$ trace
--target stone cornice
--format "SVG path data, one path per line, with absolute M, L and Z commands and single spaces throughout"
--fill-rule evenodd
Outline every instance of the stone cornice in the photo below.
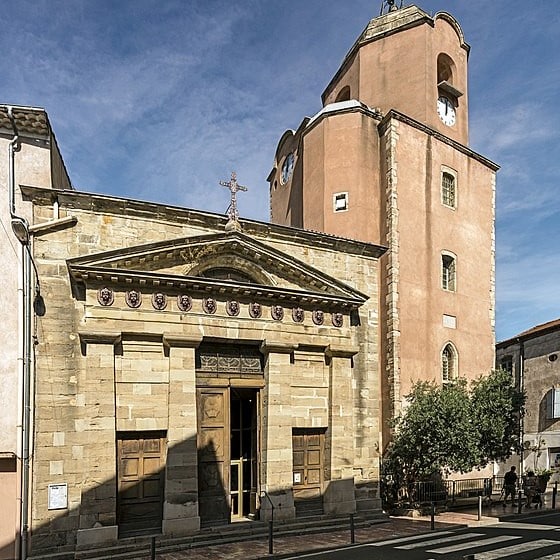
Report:
M 71 212 L 74 209 L 87 212 L 126 216 L 166 222 L 178 225 L 190 225 L 222 232 L 227 224 L 226 216 L 198 210 L 92 193 L 86 193 L 73 190 L 51 189 L 24 185 L 20 185 L 24 198 L 40 206 L 51 206 L 56 200 L 60 208 Z M 285 241 L 315 248 L 323 248 L 377 259 L 387 251 L 385 247 L 317 232 L 282 225 L 243 219 L 238 221 L 246 235 L 257 237 L 270 237 L 277 241 Z
M 444 135 L 432 128 L 398 111 L 391 109 L 384 117 L 379 125 L 380 137 L 385 133 L 392 119 L 397 120 L 417 129 L 452 147 L 458 151 L 479 162 L 493 171 L 498 171 L 501 167 L 494 162 L 472 150 L 466 146 Z

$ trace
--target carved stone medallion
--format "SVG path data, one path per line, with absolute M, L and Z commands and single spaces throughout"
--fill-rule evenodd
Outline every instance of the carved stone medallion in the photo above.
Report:
M 181 294 L 177 296 L 177 306 L 180 311 L 187 312 L 191 310 L 192 308 L 192 298 L 188 295 L 185 294 Z
M 108 287 L 104 287 L 99 289 L 97 294 L 97 298 L 99 303 L 104 306 L 111 306 L 114 302 L 114 294 L 112 290 Z
M 338 312 L 332 314 L 332 322 L 333 326 L 338 327 L 342 327 L 343 325 L 343 314 Z
M 260 303 L 259 303 L 254 302 L 249 304 L 249 315 L 253 318 L 260 318 L 262 315 L 262 308 Z
M 235 316 L 239 315 L 240 310 L 240 306 L 238 302 L 236 301 L 228 301 L 226 307 L 227 312 L 229 316 Z
M 284 315 L 284 310 L 282 306 L 278 305 L 273 305 L 271 308 L 271 315 L 274 320 L 280 321 L 283 319 Z
M 299 323 L 303 322 L 304 318 L 304 311 L 303 309 L 298 307 L 299 308 L 293 308 L 292 311 L 292 317 L 293 321 Z
M 215 313 L 217 309 L 217 305 L 216 301 L 212 298 L 205 298 L 203 301 L 203 309 L 205 313 L 209 314 L 213 314 Z
M 312 313 L 312 319 L 314 324 L 319 326 L 324 324 L 324 312 L 321 310 L 314 310 Z
M 167 304 L 167 298 L 165 294 L 160 292 L 159 292 L 152 294 L 152 306 L 157 310 L 163 310 L 166 308 Z
M 141 303 L 141 292 L 137 290 L 128 290 L 125 296 L 125 300 L 128 306 L 132 308 L 136 308 L 140 307 Z

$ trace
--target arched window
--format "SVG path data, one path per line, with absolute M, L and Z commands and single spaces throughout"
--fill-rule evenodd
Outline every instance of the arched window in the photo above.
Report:
M 442 351 L 441 358 L 441 370 L 442 382 L 445 384 L 449 383 L 458 378 L 457 357 L 457 353 L 454 347 L 451 343 L 447 343 Z
M 448 207 L 452 208 L 456 208 L 456 183 L 455 176 L 448 172 L 442 172 L 442 177 L 441 194 L 442 204 Z
M 444 53 L 440 53 L 438 57 L 437 64 L 437 80 L 438 86 L 444 82 L 450 85 L 453 85 L 453 78 L 455 67 L 453 60 L 448 55 Z
M 442 288 L 445 290 L 454 292 L 456 289 L 456 260 L 453 255 L 448 253 L 442 254 L 441 268 Z
M 347 101 L 351 99 L 350 92 L 350 86 L 346 86 L 341 89 L 336 98 L 335 102 L 338 102 Z
M 236 269 L 223 267 L 215 267 L 213 268 L 206 269 L 199 273 L 198 276 L 209 278 L 219 279 L 224 280 L 230 280 L 243 283 L 258 283 L 248 275 Z

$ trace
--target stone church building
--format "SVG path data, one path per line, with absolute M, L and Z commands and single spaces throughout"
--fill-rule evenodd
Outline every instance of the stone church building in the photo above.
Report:
M 0 560 L 57 552 L 70 558 L 81 548 L 112 545 L 129 536 L 156 533 L 166 538 L 193 534 L 205 526 L 255 518 L 291 519 L 310 514 L 338 515 L 379 510 L 380 456 L 389 438 L 388 421 L 399 412 L 415 379 L 434 379 L 443 384 L 459 376 L 474 377 L 491 370 L 494 358 L 494 194 L 496 165 L 468 148 L 467 46 L 458 23 L 446 12 L 430 16 L 415 6 L 397 9 L 391 1 L 391 10 L 368 23 L 323 95 L 323 110 L 281 137 L 270 174 L 272 224 L 239 219 L 235 208 L 228 216 L 74 190 L 44 109 L 0 105 L 0 154 L 0 182 L 5 203 L 0 209 L 4 232 L 0 248 L 7 279 L 1 290 L 2 352 L 0 491 L 7 515 L 0 525 Z M 227 184 L 234 193 L 238 186 L 234 175 Z

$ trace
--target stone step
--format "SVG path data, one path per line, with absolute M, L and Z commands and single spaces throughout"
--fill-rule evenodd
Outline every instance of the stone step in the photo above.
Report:
M 194 548 L 259 539 L 267 539 L 269 530 L 268 523 L 258 521 L 237 522 L 226 526 L 206 528 L 199 533 L 188 537 L 174 538 L 156 537 L 156 553 L 162 553 L 174 552 Z M 29 557 L 29 560 L 123 560 L 150 557 L 151 537 L 133 537 L 120 540 L 118 544 L 110 547 L 91 549 L 78 549 L 72 555 L 49 555 Z M 273 523 L 273 537 L 300 535 L 346 530 L 350 531 L 350 517 L 335 517 L 317 516 L 294 520 Z M 354 515 L 354 524 L 355 528 L 367 527 L 388 520 L 386 515 L 379 513 Z

